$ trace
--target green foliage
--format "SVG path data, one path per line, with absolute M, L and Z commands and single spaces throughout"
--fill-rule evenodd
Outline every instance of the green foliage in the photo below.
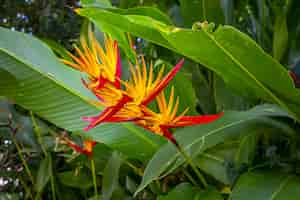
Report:
M 300 92 L 289 75 L 288 66 L 299 59 L 299 2 L 286 0 L 266 1 L 202 0 L 198 1 L 176 0 L 161 1 L 155 0 L 135 1 L 82 0 L 80 9 L 75 12 L 71 8 L 79 7 L 75 0 L 59 2 L 52 0 L 48 6 L 42 6 L 40 12 L 35 11 L 43 1 L 32 2 L 27 5 L 7 2 L 2 3 L 0 18 L 10 18 L 1 22 L 0 35 L 0 199 L 140 199 L 156 199 L 160 200 L 179 199 L 223 200 L 272 199 L 300 199 L 299 186 L 299 152 Z M 174 85 L 176 94 L 180 97 L 180 112 L 190 106 L 189 115 L 208 114 L 224 111 L 224 116 L 212 123 L 174 130 L 174 136 L 179 143 L 179 147 L 131 123 L 103 124 L 87 132 L 81 130 L 87 125 L 80 117 L 97 115 L 103 109 L 94 103 L 97 99 L 81 84 L 80 79 L 85 78 L 83 74 L 61 63 L 58 58 L 70 59 L 66 49 L 73 52 L 70 41 L 77 43 L 79 34 L 88 38 L 88 30 L 94 31 L 97 38 L 103 39 L 103 33 L 108 34 L 118 41 L 121 51 L 124 77 L 129 77 L 128 61 L 135 62 L 136 56 L 144 56 L 147 63 L 153 62 L 156 73 L 164 64 L 168 72 L 181 57 L 185 57 L 185 64 L 170 85 Z M 65 138 L 69 138 L 80 146 L 87 137 L 98 142 L 91 157 L 75 153 L 67 146 Z M 29 16 L 30 22 L 25 22 L 11 17 L 20 7 L 24 7 L 23 13 Z M 22 32 L 32 32 L 35 36 L 7 29 L 13 27 Z M 165 90 L 168 97 L 171 86 Z M 15 5 L 15 10 L 7 5 Z

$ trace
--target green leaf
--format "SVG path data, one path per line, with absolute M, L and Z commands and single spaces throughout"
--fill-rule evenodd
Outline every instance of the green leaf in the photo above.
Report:
M 221 1 L 219 0 L 200 0 L 196 1 L 184 0 L 180 0 L 180 7 L 182 16 L 187 27 L 191 27 L 195 22 L 199 22 L 207 21 L 217 23 L 215 24 L 220 24 L 224 23 L 224 16 L 223 11 L 221 5 Z
M 202 28 L 198 30 L 183 29 L 167 25 L 159 21 L 153 19 L 147 16 L 123 15 L 106 10 L 92 8 L 80 9 L 79 14 L 87 17 L 96 23 L 105 22 L 122 30 L 128 32 L 165 47 L 190 58 L 216 72 L 225 82 L 228 86 L 232 88 L 238 93 L 249 98 L 256 100 L 262 99 L 269 102 L 275 103 L 287 110 L 300 121 L 300 106 L 299 98 L 300 94 L 299 90 L 294 87 L 294 84 L 286 69 L 270 56 L 263 51 L 250 37 L 234 28 L 230 26 L 219 26 L 215 31 L 208 25 L 202 24 Z
M 67 53 L 67 49 L 65 48 L 60 44 L 55 41 L 51 40 L 52 39 L 42 38 L 42 41 L 46 43 L 53 51 L 54 52 L 62 58 L 66 60 L 72 61 L 72 60 L 68 54 Z
M 232 184 L 233 180 L 233 178 L 229 172 L 230 168 L 230 164 L 231 165 L 233 166 L 234 158 L 235 155 L 237 150 L 237 144 L 233 144 L 229 143 L 230 144 L 221 144 L 214 147 L 202 153 L 197 157 L 195 162 L 200 169 L 207 174 L 211 175 L 213 177 L 224 184 L 228 185 Z
M 35 191 L 36 189 L 37 193 L 41 193 L 48 182 L 50 178 L 51 175 L 52 177 L 52 171 L 51 160 L 50 156 L 46 156 L 41 162 L 39 168 L 36 178 L 35 187 Z
M 108 0 L 81 0 L 81 3 L 83 7 L 93 7 L 108 8 L 112 7 L 111 2 Z
M 0 199 L 3 200 L 19 200 L 20 198 L 19 194 L 15 193 L 4 193 L 4 192 L 0 194 Z
M 221 194 L 214 189 L 212 188 L 210 188 L 204 191 L 202 191 L 196 196 L 195 200 L 224 200 L 224 199 Z
M 279 9 L 276 15 L 274 27 L 273 46 L 273 54 L 274 58 L 280 61 L 284 55 L 285 51 L 286 52 L 288 45 L 288 36 L 289 36 L 288 32 L 286 12 L 280 9 Z
M 158 9 L 159 8 L 151 7 L 144 6 L 142 7 L 137 7 L 125 9 L 115 8 L 111 9 L 107 9 L 117 13 L 124 15 L 138 15 L 150 17 L 154 19 L 162 22 L 168 25 L 172 25 L 173 24 L 172 21 L 168 15 Z
M 115 152 L 114 151 L 111 158 L 108 162 L 104 170 L 103 176 L 102 187 L 102 194 L 101 199 L 105 200 L 109 200 L 112 197 L 113 193 L 117 188 L 119 184 L 119 171 L 121 166 L 122 160 L 121 156 L 119 153 Z
M 232 89 L 227 86 L 224 82 L 219 76 L 215 76 L 214 79 L 215 95 L 215 99 L 216 103 L 217 111 L 228 110 L 245 110 L 250 108 L 251 106 L 251 102 L 247 99 L 243 97 L 236 94 L 234 90 L 233 92 Z M 253 103 L 252 103 L 253 105 L 255 104 Z
M 0 78 L 1 76 L 0 83 L 0 96 L 14 96 L 16 95 L 16 91 L 15 89 L 18 83 L 18 82 L 15 76 L 7 71 L 3 69 L 0 68 Z
M 219 119 L 212 123 L 208 124 L 184 128 L 175 132 L 175 137 L 184 150 L 188 153 L 191 158 L 194 158 L 207 149 L 227 140 L 231 138 L 238 137 L 246 131 L 252 129 L 260 124 L 265 125 L 260 119 L 262 117 L 289 116 L 276 106 L 268 105 L 260 105 L 248 111 L 240 112 L 227 112 Z M 159 150 L 148 163 L 143 176 L 142 182 L 136 192 L 137 193 L 144 189 L 148 184 L 157 179 L 166 175 L 184 163 L 183 158 L 172 143 L 167 143 L 159 149 Z
M 238 180 L 234 188 L 230 198 L 232 200 L 251 200 L 255 199 L 260 200 L 270 199 L 275 200 L 296 200 L 300 199 L 300 189 L 299 191 L 300 180 L 298 177 L 291 175 L 273 171 L 274 172 L 266 171 L 260 171 L 256 172 L 250 172 L 242 175 Z
M 83 189 L 88 189 L 92 187 L 93 186 L 92 177 L 91 175 L 87 173 L 87 170 L 82 170 L 77 174 L 76 175 L 74 171 L 66 171 L 62 172 L 57 175 L 60 182 L 65 185 L 71 187 Z
M 25 34 L 8 30 L 0 27 L 0 63 L 0 69 L 4 70 L 13 75 L 18 82 L 13 89 L 13 94 L 9 94 L 16 102 L 16 103 L 33 112 L 40 117 L 60 127 L 73 132 L 83 133 L 82 129 L 88 124 L 80 119 L 83 116 L 93 116 L 98 114 L 102 110 L 90 102 L 91 99 L 96 100 L 92 93 L 83 86 L 80 81 L 81 73 L 60 63 L 48 47 L 33 37 Z M 150 157 L 164 141 L 161 137 L 157 136 L 131 124 L 106 124 L 97 127 L 86 133 L 84 135 L 99 142 L 104 143 L 123 152 L 129 157 L 144 160 Z M 5 84 L 7 90 L 14 86 Z
M 216 106 L 213 90 L 210 85 L 208 81 L 204 75 L 200 70 L 198 67 L 194 66 L 192 68 L 192 83 L 195 90 L 196 95 L 198 100 L 198 105 L 200 106 L 202 113 L 207 114 L 217 113 L 216 112 Z
M 181 199 L 190 200 L 223 200 L 223 199 L 220 193 L 219 193 L 215 190 L 211 188 L 208 189 L 204 191 L 197 188 L 189 183 L 181 183 L 178 185 L 173 189 L 168 194 L 163 196 L 159 196 L 157 200 L 183 200 Z
M 258 133 L 257 135 L 258 130 L 253 130 L 253 133 L 249 133 L 243 137 L 241 139 L 239 147 L 237 152 L 235 156 L 235 160 L 237 165 L 240 166 L 243 164 L 245 164 L 250 165 L 252 162 L 254 158 L 256 149 L 257 141 Z
M 167 194 L 168 195 L 160 196 L 156 199 L 159 200 L 180 200 L 184 199 L 187 200 L 191 200 L 195 199 L 195 195 L 196 196 L 198 192 L 199 194 L 199 189 L 198 189 L 190 184 L 191 183 L 181 183 L 178 185 Z

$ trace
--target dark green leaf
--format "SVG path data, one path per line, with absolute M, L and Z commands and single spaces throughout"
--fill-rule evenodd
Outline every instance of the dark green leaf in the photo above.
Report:
M 215 98 L 216 103 L 217 111 L 228 110 L 245 110 L 250 108 L 251 106 L 251 102 L 247 99 L 243 97 L 236 94 L 235 93 L 231 88 L 229 88 L 219 76 L 215 76 L 214 78 Z
M 15 89 L 17 85 L 18 87 L 18 82 L 15 76 L 7 71 L 3 69 L 0 68 L 0 78 L 1 76 L 0 83 L 0 96 L 14 96 L 16 95 L 16 91 Z
M 243 164 L 251 164 L 254 158 L 256 149 L 258 133 L 258 130 L 253 130 L 253 133 L 250 133 L 241 138 L 241 139 L 238 150 L 236 154 L 235 159 L 237 165 L 240 166 Z
M 291 175 L 278 172 L 262 171 L 257 172 L 250 172 L 242 175 L 238 180 L 234 188 L 230 198 L 232 200 L 254 200 L 252 199 L 263 200 L 269 199 L 276 200 L 296 200 L 300 199 L 300 189 L 299 191 L 300 180 L 298 177 Z
M 180 0 L 180 4 L 181 12 L 182 16 L 187 27 L 191 27 L 193 23 L 198 22 L 208 21 L 213 23 L 220 24 L 224 23 L 224 16 L 223 11 L 221 5 L 221 1 L 219 0 L 200 0 L 196 1 L 184 0 Z
M 264 122 L 261 122 L 260 117 L 289 116 L 276 106 L 268 105 L 260 105 L 248 111 L 240 112 L 227 112 L 219 119 L 212 123 L 208 124 L 184 128 L 175 132 L 175 137 L 184 150 L 193 158 L 197 157 L 201 153 L 207 149 L 227 140 L 239 136 L 248 130 L 250 130 L 259 125 L 264 125 Z M 154 180 L 166 175 L 184 163 L 183 157 L 182 157 L 173 144 L 169 143 L 162 146 L 149 162 L 145 170 L 142 182 L 139 187 L 136 193 L 138 193 Z
M 181 183 L 178 185 L 173 189 L 167 195 L 163 196 L 159 196 L 157 200 L 180 200 L 184 199 L 187 200 L 191 200 L 195 199 L 195 195 L 196 196 L 198 192 L 199 194 L 199 189 L 198 189 L 190 184 L 191 183 Z
M 36 189 L 37 193 L 41 193 L 48 182 L 50 178 L 51 175 L 52 177 L 52 171 L 51 160 L 50 156 L 47 156 L 41 161 L 38 172 L 36 178 L 35 187 L 35 191 Z
M 163 196 L 159 196 L 157 200 L 183 200 L 181 199 L 190 200 L 223 200 L 222 196 L 215 190 L 211 188 L 208 189 L 204 191 L 188 183 L 182 183 L 178 185 L 173 189 L 168 194 Z
M 87 189 L 93 186 L 92 177 L 92 176 L 87 173 L 87 172 L 83 170 L 78 173 L 76 173 L 73 171 L 67 171 L 59 173 L 58 174 L 58 178 L 62 184 L 66 185 L 66 186 L 83 189 Z
M 102 187 L 102 194 L 101 199 L 105 200 L 109 200 L 112 196 L 114 191 L 118 188 L 119 182 L 119 171 L 121 166 L 122 160 L 121 155 L 117 152 L 113 152 L 111 159 L 108 162 L 104 170 L 103 176 Z
M 81 3 L 83 7 L 93 7 L 108 8 L 112 7 L 110 0 L 81 0 Z
M 112 9 L 108 9 L 111 10 L 114 12 L 125 15 L 138 15 L 150 17 L 154 19 L 162 22 L 169 25 L 172 25 L 172 20 L 169 18 L 170 17 L 158 9 L 154 7 L 134 7 L 136 8 L 121 9 L 117 8 Z
M 284 55 L 285 51 L 286 52 L 288 45 L 288 29 L 286 19 L 286 15 L 285 11 L 279 10 L 278 11 L 276 14 L 275 22 L 274 27 L 273 46 L 273 54 L 274 58 L 280 61 Z
M 52 39 L 42 38 L 42 41 L 46 43 L 53 51 L 54 52 L 62 58 L 66 60 L 72 61 L 70 60 L 72 60 L 68 54 L 67 53 L 67 49 L 66 49 L 60 44 L 55 41 L 51 40 Z
M 216 112 L 216 106 L 214 94 L 213 90 L 210 85 L 203 73 L 202 73 L 198 67 L 193 67 L 192 70 L 192 81 L 198 101 L 198 105 L 200 106 L 202 113 L 207 114 L 211 114 Z
M 234 180 L 230 173 L 230 167 L 233 167 L 234 157 L 236 153 L 237 147 L 238 144 L 232 144 L 230 143 L 226 145 L 218 145 L 202 153 L 197 157 L 196 162 L 199 168 L 206 173 L 210 175 L 216 179 L 224 184 L 228 185 L 232 184 L 233 180 Z

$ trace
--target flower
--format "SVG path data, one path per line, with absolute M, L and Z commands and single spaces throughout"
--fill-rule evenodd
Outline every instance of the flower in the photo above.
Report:
M 148 73 L 144 59 L 142 57 L 142 62 L 140 66 L 137 61 L 136 69 L 131 64 L 130 68 L 131 74 L 131 78 L 129 81 L 125 81 L 119 80 L 124 85 L 125 89 L 121 91 L 120 89 L 114 90 L 111 87 L 108 91 L 104 91 L 108 88 L 102 90 L 102 92 L 107 94 L 107 96 L 113 97 L 110 102 L 115 102 L 114 105 L 106 107 L 98 116 L 92 117 L 84 117 L 82 119 L 91 123 L 83 130 L 87 131 L 92 128 L 103 122 L 117 122 L 132 121 L 143 116 L 143 113 L 141 108 L 147 106 L 167 85 L 181 68 L 183 64 L 184 60 L 180 60 L 178 64 L 165 76 L 163 77 L 164 68 L 161 68 L 156 78 L 154 78 L 153 71 L 153 67 L 152 63 L 149 68 L 150 68 Z M 114 92 L 117 94 L 111 95 Z
M 93 147 L 98 143 L 95 141 L 91 140 L 87 139 L 89 140 L 84 140 L 83 142 L 83 146 L 80 146 L 75 143 L 69 139 L 68 138 L 64 138 L 64 140 L 68 146 L 74 150 L 75 151 L 79 153 L 81 153 L 87 155 L 89 157 L 91 157 L 93 153 Z
M 120 88 L 121 65 L 120 56 L 118 45 L 116 41 L 114 41 L 109 37 L 105 37 L 105 47 L 106 51 L 100 46 L 92 32 L 89 32 L 90 41 L 87 42 L 82 36 L 80 39 L 81 49 L 75 46 L 75 52 L 79 55 L 76 56 L 69 52 L 66 53 L 72 58 L 73 62 L 65 59 L 61 59 L 62 62 L 72 67 L 77 70 L 84 72 L 88 75 L 88 82 L 83 79 L 82 80 L 85 86 L 89 89 L 101 100 L 103 99 L 99 90 L 104 87 L 108 84 L 110 88 L 111 87 Z
M 200 124 L 204 124 L 212 122 L 216 120 L 223 115 L 223 112 L 213 115 L 191 116 L 185 116 L 188 110 L 188 108 L 184 110 L 181 114 L 177 116 L 178 109 L 179 105 L 179 97 L 176 98 L 175 105 L 174 102 L 174 88 L 172 86 L 168 104 L 164 92 L 162 92 L 157 96 L 156 101 L 158 106 L 159 112 L 157 113 L 148 108 L 144 106 L 143 108 L 144 116 L 140 119 L 134 122 L 137 124 L 152 132 L 165 137 L 175 144 L 178 145 L 175 139 L 172 135 L 170 129 L 171 128 L 183 127 L 188 126 Z

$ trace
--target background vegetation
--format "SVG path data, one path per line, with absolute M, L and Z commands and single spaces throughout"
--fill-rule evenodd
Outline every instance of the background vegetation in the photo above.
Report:
M 46 0 L 0 0 L 0 32 L 0 199 L 157 199 L 161 200 L 176 199 L 228 199 L 237 200 L 258 199 L 295 200 L 300 199 L 299 186 L 299 149 L 300 93 L 287 73 L 299 60 L 300 36 L 300 3 L 295 0 L 204 0 L 197 1 L 183 0 L 122 0 L 116 1 L 100 0 L 70 1 Z M 88 116 L 100 111 L 87 100 L 94 99 L 80 83 L 81 74 L 61 64 L 56 57 L 64 56 L 65 48 L 72 51 L 72 43 L 77 43 L 80 34 L 85 35 L 88 26 L 92 26 L 99 40 L 103 39 L 102 32 L 108 33 L 118 40 L 122 50 L 123 68 L 128 69 L 128 60 L 134 61 L 127 35 L 131 33 L 138 55 L 144 55 L 147 61 L 153 61 L 158 69 L 164 63 L 168 68 L 182 57 L 186 58 L 185 66 L 172 83 L 184 106 L 189 106 L 193 114 L 209 114 L 226 110 L 223 118 L 211 124 L 180 129 L 175 132 L 175 136 L 205 176 L 210 187 L 203 188 L 192 170 L 172 145 L 162 138 L 128 124 L 100 126 L 87 133 L 82 132 L 85 123 L 80 120 L 81 116 Z M 88 137 L 98 142 L 94 150 L 95 174 L 93 174 L 91 159 L 73 152 L 62 140 L 65 135 L 80 144 L 83 138 Z M 76 14 L 73 8 L 84 7 Z M 98 196 L 95 191 L 95 175 Z

